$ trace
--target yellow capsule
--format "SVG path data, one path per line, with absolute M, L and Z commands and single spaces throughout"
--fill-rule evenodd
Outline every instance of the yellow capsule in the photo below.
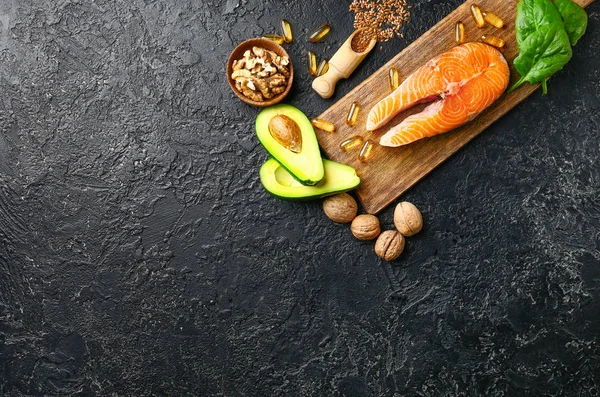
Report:
M 485 26 L 485 21 L 483 17 L 482 13 L 478 5 L 474 4 L 470 7 L 472 15 L 472 16 L 474 20 L 477 27 L 481 28 Z
M 290 23 L 285 19 L 282 19 L 280 24 L 281 30 L 281 34 L 283 38 L 285 43 L 290 43 L 293 41 L 293 37 Z
M 465 43 L 464 42 L 464 25 L 462 22 L 458 22 L 455 27 L 455 41 L 459 44 Z
M 363 144 L 363 140 L 362 136 L 353 136 L 341 142 L 340 147 L 344 152 L 348 152 L 348 151 L 357 147 Z
M 273 34 L 264 34 L 263 37 L 264 38 L 268 39 L 278 44 L 283 44 L 284 40 L 285 39 L 281 36 Z
M 335 131 L 335 125 L 329 121 L 317 118 L 312 118 L 311 123 L 314 127 L 324 131 L 329 132 L 331 133 Z
M 481 35 L 481 40 L 485 43 L 493 46 L 498 48 L 502 48 L 505 44 L 504 40 L 496 36 L 487 35 L 483 35 L 482 37 Z
M 309 41 L 314 43 L 319 41 L 325 37 L 330 31 L 331 27 L 329 24 L 324 24 L 320 26 L 309 35 Z
M 328 60 L 327 59 L 323 59 L 319 64 L 317 71 L 317 76 L 321 76 L 327 72 L 329 68 Z
M 355 124 L 358 117 L 358 115 L 360 108 L 360 104 L 356 101 L 354 101 L 351 105 L 351 106 L 347 115 L 346 122 L 347 125 L 352 126 Z
M 503 25 L 503 20 L 498 16 L 490 11 L 483 11 L 482 14 L 485 20 L 493 26 L 497 28 L 502 28 L 504 24 Z
M 317 66 L 316 57 L 315 53 L 309 50 L 308 52 L 307 50 L 307 67 L 309 74 L 313 76 L 317 76 Z
M 358 158 L 359 161 L 364 162 L 371 156 L 373 144 L 371 140 L 366 140 L 359 153 Z
M 393 65 L 389 70 L 388 78 L 389 80 L 390 89 L 393 91 L 398 88 L 399 84 L 399 77 L 397 68 Z

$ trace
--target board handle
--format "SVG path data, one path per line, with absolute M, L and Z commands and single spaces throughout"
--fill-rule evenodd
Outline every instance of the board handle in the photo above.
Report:
M 337 82 L 343 78 L 348 78 L 351 74 L 367 55 L 374 47 L 376 43 L 376 38 L 372 38 L 367 47 L 363 52 L 358 53 L 353 50 L 351 44 L 354 37 L 365 29 L 358 29 L 345 41 L 334 55 L 329 62 L 329 69 L 325 74 L 314 79 L 312 87 L 322 98 L 330 98 L 334 93 Z

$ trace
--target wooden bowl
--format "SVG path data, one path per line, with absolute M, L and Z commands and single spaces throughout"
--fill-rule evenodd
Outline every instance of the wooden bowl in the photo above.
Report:
M 270 40 L 263 38 L 254 38 L 245 41 L 240 44 L 233 50 L 228 59 L 226 70 L 228 83 L 236 96 L 246 103 L 254 106 L 263 107 L 270 106 L 278 103 L 284 99 L 288 94 L 292 85 L 294 73 L 291 59 L 285 50 L 281 46 Z M 261 47 L 274 52 L 280 56 L 287 56 L 290 60 L 289 67 L 290 73 L 285 91 L 270 99 L 263 101 L 255 101 L 250 99 L 245 96 L 235 88 L 235 82 L 231 77 L 233 70 L 233 61 L 243 58 L 243 55 L 246 50 L 251 50 L 253 46 Z

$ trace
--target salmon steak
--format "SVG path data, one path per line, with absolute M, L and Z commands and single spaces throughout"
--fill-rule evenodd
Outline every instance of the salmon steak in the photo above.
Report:
M 507 89 L 510 74 L 508 65 L 503 55 L 495 48 L 483 43 L 474 42 L 460 45 L 432 59 L 423 66 L 407 77 L 397 89 L 376 104 L 369 112 L 366 125 L 367 130 L 372 131 L 384 126 L 399 113 L 418 103 L 434 101 L 421 112 L 407 117 L 398 124 L 390 128 L 380 139 L 380 145 L 393 147 L 405 145 L 419 139 L 447 132 L 464 124 L 474 118 L 495 101 Z

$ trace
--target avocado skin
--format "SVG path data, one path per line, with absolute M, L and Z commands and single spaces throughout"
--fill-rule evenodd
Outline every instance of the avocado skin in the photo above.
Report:
M 292 176 L 276 159 L 272 158 L 264 163 L 260 170 L 260 178 L 264 188 L 268 193 L 277 198 L 288 201 L 304 201 L 321 198 L 349 191 L 357 187 L 360 183 L 360 179 L 356 174 L 353 168 L 346 165 L 323 159 L 325 173 L 324 180 L 320 183 L 314 186 L 298 185 L 294 187 L 283 186 L 276 181 L 275 172 L 280 168 Z
M 277 104 L 263 109 L 258 115 L 255 122 L 255 127 L 258 139 L 267 152 L 300 183 L 304 185 L 311 186 L 317 185 L 323 179 L 324 173 L 323 164 L 317 139 L 314 130 L 310 121 L 302 111 L 290 105 L 284 104 Z M 271 135 L 268 129 L 268 124 L 272 117 L 279 114 L 285 115 L 294 120 L 300 128 L 302 135 L 302 150 L 300 154 L 293 153 L 282 147 Z

